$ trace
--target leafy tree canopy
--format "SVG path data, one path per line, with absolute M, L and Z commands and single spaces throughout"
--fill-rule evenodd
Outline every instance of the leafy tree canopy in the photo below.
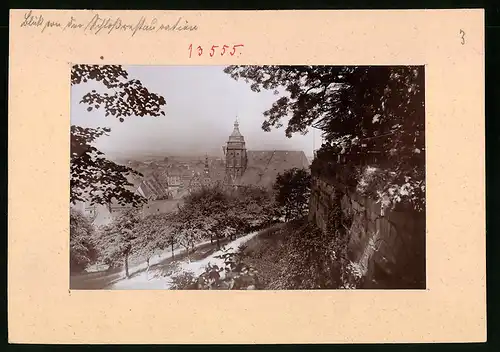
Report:
M 93 80 L 101 83 L 113 93 L 101 92 L 93 90 L 83 96 L 81 103 L 88 105 L 88 111 L 103 108 L 106 116 L 113 116 L 123 121 L 125 117 L 134 116 L 160 116 L 166 114 L 160 109 L 167 103 L 163 97 L 149 91 L 139 80 L 133 79 L 128 80 L 128 72 L 119 65 L 75 65 L 72 70 L 71 79 L 72 85 L 83 83 Z
M 425 151 L 424 68 L 412 66 L 229 66 L 224 71 L 236 80 L 242 79 L 249 83 L 252 91 L 273 90 L 279 97 L 264 114 L 265 120 L 262 125 L 263 130 L 269 131 L 273 127 L 282 127 L 284 119 L 288 121 L 285 132 L 289 138 L 295 133 L 307 133 L 309 127 L 319 128 L 322 132 L 325 143 L 317 154 L 324 150 L 321 162 L 337 161 L 337 155 L 346 155 L 347 164 L 363 166 L 373 163 L 384 171 L 385 186 L 375 191 L 382 198 L 387 195 L 393 196 L 393 199 L 404 198 L 415 204 L 424 202 L 425 185 Z M 352 177 L 362 178 L 363 170 Z
M 232 191 L 226 190 L 219 186 L 213 187 L 204 187 L 186 197 L 183 206 L 175 216 L 175 225 L 181 240 L 185 237 L 188 242 L 204 238 L 217 239 L 234 236 L 238 233 L 242 233 L 255 226 L 261 226 L 272 221 L 274 213 L 274 200 L 268 191 L 254 187 L 245 187 Z
M 107 264 L 113 266 L 120 262 L 123 259 L 127 260 L 128 256 L 137 248 L 133 245 L 138 241 L 138 234 L 135 230 L 135 228 L 141 219 L 139 212 L 135 208 L 122 213 L 118 217 L 114 218 L 112 222 L 101 229 L 100 233 L 97 237 L 97 244 L 101 254 L 102 254 L 102 260 Z
M 173 224 L 174 222 L 174 214 L 153 214 L 140 219 L 135 226 L 133 230 L 136 234 L 136 238 L 133 244 L 135 249 L 134 251 L 139 255 L 145 256 L 146 258 L 150 257 L 159 249 L 164 249 L 176 243 L 175 233 Z
M 292 168 L 277 176 L 274 186 L 276 193 L 276 203 L 280 210 L 282 216 L 284 216 L 286 221 L 303 217 L 308 211 L 309 198 L 311 190 L 311 178 L 310 174 L 306 169 Z
M 89 219 L 80 212 L 74 209 L 70 209 L 70 266 L 71 272 L 80 272 L 87 268 L 87 266 L 94 263 L 97 259 L 98 254 L 95 243 L 95 229 Z

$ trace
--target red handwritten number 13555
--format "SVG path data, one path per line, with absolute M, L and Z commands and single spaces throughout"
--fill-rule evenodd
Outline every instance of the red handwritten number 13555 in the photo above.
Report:
M 227 45 L 217 46 L 219 45 L 212 45 L 212 46 L 209 50 L 209 57 L 213 57 L 217 51 L 220 52 L 220 56 L 224 56 L 228 51 L 227 50 L 231 47 Z M 232 50 L 229 51 L 230 56 L 234 56 L 238 47 L 242 47 L 245 45 L 241 44 L 235 44 L 237 45 L 232 45 Z M 204 51 L 203 47 L 199 45 L 195 48 L 195 52 L 198 56 L 202 56 L 204 52 Z M 188 49 L 189 51 L 189 58 L 191 58 L 193 53 L 193 46 L 194 45 L 190 44 Z

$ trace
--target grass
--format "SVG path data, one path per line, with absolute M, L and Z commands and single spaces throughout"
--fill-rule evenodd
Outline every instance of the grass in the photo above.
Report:
M 264 289 L 273 289 L 280 275 L 282 268 L 280 263 L 283 247 L 283 242 L 290 224 L 281 223 L 259 232 L 259 234 L 247 242 L 243 251 L 245 264 L 249 265 L 257 270 L 259 279 Z
M 328 248 L 318 245 L 317 229 L 305 219 L 298 219 L 264 231 L 249 242 L 243 252 L 245 263 L 257 270 L 259 280 L 264 290 L 298 289 L 308 289 L 330 285 L 325 280 L 331 273 L 331 268 L 324 267 L 327 261 L 324 256 Z M 318 256 L 321 252 L 322 256 Z

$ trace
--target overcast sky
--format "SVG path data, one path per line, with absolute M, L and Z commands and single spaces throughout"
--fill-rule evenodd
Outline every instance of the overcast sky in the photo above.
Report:
M 128 66 L 124 67 L 129 73 L 129 78 L 138 79 L 151 91 L 161 95 L 166 99 L 165 116 L 157 117 L 136 117 L 126 118 L 122 124 L 115 117 L 105 117 L 103 110 L 87 112 L 86 105 L 78 104 L 83 95 L 93 89 L 95 83 L 72 86 L 71 97 L 71 124 L 87 127 L 110 127 L 112 131 L 110 136 L 101 137 L 96 144 L 102 151 L 110 156 L 118 156 L 135 155 L 139 153 L 150 153 L 170 155 L 222 155 L 222 146 L 232 131 L 234 121 L 237 115 L 240 125 L 240 131 L 244 136 L 249 150 L 269 150 L 273 149 L 302 150 L 311 157 L 314 142 L 316 149 L 320 146 L 320 132 L 311 130 L 307 135 L 294 134 L 290 139 L 285 136 L 284 128 L 265 132 L 260 128 L 264 119 L 263 114 L 277 98 L 271 91 L 252 92 L 249 85 L 243 81 L 236 81 L 222 71 L 224 67 L 216 66 Z

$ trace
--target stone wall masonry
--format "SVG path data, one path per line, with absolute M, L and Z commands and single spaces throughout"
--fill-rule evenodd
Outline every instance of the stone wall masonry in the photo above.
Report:
M 328 216 L 337 202 L 334 198 L 336 189 L 341 196 L 340 203 L 341 210 L 345 219 L 350 219 L 347 230 L 349 238 L 348 251 L 349 258 L 353 263 L 357 263 L 363 272 L 362 288 L 386 288 L 401 289 L 406 288 L 421 289 L 425 288 L 425 213 L 418 213 L 413 211 L 399 212 L 382 209 L 381 205 L 371 199 L 361 195 L 347 191 L 343 185 L 337 184 L 333 181 L 318 177 L 313 175 L 312 190 L 309 208 L 309 220 L 315 222 L 318 227 L 326 232 L 328 227 Z

